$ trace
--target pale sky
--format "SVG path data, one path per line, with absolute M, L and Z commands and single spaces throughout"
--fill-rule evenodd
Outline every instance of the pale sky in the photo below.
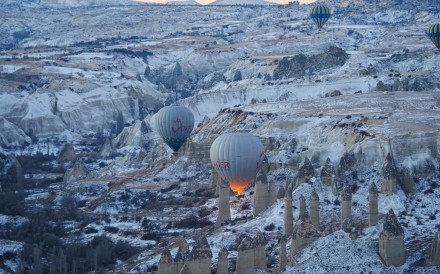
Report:
M 165 3 L 173 0 L 136 0 L 139 1 L 148 2 Z M 270 2 L 274 2 L 282 4 L 287 4 L 288 2 L 295 1 L 293 0 L 270 0 Z M 195 0 L 198 2 L 202 4 L 208 4 L 213 2 L 216 0 Z M 297 1 L 301 3 L 309 3 L 317 1 L 315 0 L 295 0 Z

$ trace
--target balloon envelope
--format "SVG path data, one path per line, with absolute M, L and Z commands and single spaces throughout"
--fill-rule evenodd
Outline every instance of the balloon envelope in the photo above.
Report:
M 175 152 L 177 152 L 189 136 L 194 126 L 194 116 L 192 112 L 187 108 L 183 106 L 166 106 L 159 110 L 156 116 L 156 126 L 159 134 L 171 149 Z
M 222 178 L 226 178 L 229 182 L 231 189 L 238 194 L 240 195 L 250 180 L 254 178 L 260 168 L 265 157 L 262 142 L 256 137 L 249 133 L 227 133 L 221 135 L 215 139 L 210 148 L 210 157 L 213 165 Z
M 310 12 L 310 17 L 320 29 L 326 22 L 327 22 L 331 15 L 330 10 L 328 7 L 322 5 L 318 5 L 318 6 L 313 7 Z
M 440 24 L 433 24 L 435 25 L 431 25 L 428 30 L 427 33 L 428 36 L 437 48 L 440 49 Z

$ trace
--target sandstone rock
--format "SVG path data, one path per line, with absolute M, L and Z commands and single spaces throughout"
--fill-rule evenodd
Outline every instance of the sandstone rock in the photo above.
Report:
M 75 163 L 72 168 L 68 169 L 65 173 L 63 181 L 66 183 L 73 183 L 83 179 L 87 178 L 89 174 L 89 171 L 82 160 L 78 159 Z
M 315 176 L 315 172 L 312 164 L 308 158 L 306 157 L 303 164 L 300 168 L 298 172 L 297 178 L 298 184 L 308 181 L 311 178 Z
M 228 252 L 226 248 L 224 247 L 219 251 L 218 256 L 217 270 L 216 273 L 219 274 L 228 274 Z
M 402 227 L 392 209 L 391 208 L 385 217 L 385 221 L 379 237 L 379 253 L 383 260 L 387 266 L 400 266 L 404 264 L 406 259 L 405 257 L 404 232 Z
M 397 192 L 397 179 L 398 181 L 397 174 L 397 169 L 394 160 L 391 155 L 392 154 L 388 153 L 385 159 L 382 169 L 382 193 L 387 194 L 392 194 Z
M 69 143 L 64 143 L 58 154 L 57 163 L 63 163 L 68 162 L 75 161 L 77 156 L 76 156 L 73 145 Z
M 374 226 L 378 224 L 379 213 L 378 210 L 378 191 L 376 186 L 373 181 L 369 188 L 369 195 L 368 197 L 369 203 L 368 222 L 369 226 Z

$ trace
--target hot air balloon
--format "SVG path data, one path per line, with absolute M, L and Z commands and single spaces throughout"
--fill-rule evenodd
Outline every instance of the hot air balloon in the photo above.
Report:
M 189 136 L 194 126 L 194 116 L 192 112 L 187 108 L 183 106 L 166 106 L 159 110 L 156 116 L 156 126 L 159 134 L 163 139 L 168 146 L 175 152 L 177 152 Z
M 437 48 L 440 49 L 440 24 L 435 24 L 431 26 L 430 26 L 427 32 L 427 34 L 428 36 Z
M 321 29 L 326 22 L 327 22 L 331 15 L 330 10 L 328 7 L 322 5 L 318 5 L 318 6 L 313 7 L 310 12 L 310 16 L 317 26 Z
M 210 148 L 210 158 L 215 170 L 219 173 L 221 177 L 226 178 L 229 182 L 231 189 L 238 194 L 241 194 L 248 183 L 257 173 L 261 166 L 265 156 L 262 143 L 257 137 L 249 133 L 227 133 L 221 135 L 215 139 Z

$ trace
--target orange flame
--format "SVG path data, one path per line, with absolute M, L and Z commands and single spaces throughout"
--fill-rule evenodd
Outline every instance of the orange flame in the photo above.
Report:
M 241 194 L 249 182 L 251 180 L 234 180 L 229 182 L 230 186 L 231 189 L 235 192 L 237 196 Z

